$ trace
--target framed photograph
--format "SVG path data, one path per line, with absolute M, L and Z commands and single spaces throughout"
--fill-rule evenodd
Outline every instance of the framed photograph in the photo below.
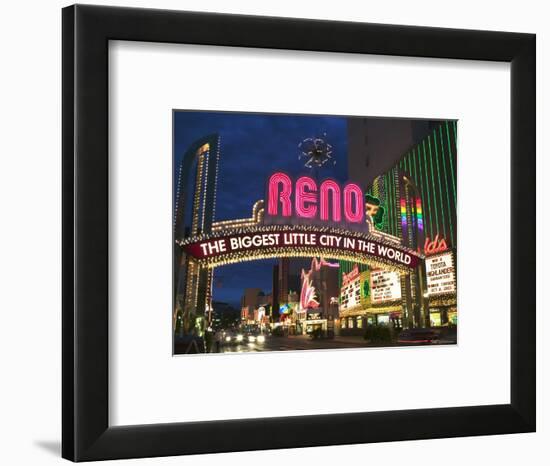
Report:
M 535 35 L 526 34 L 78 5 L 63 10 L 63 458 L 82 461 L 527 432 L 535 431 Z

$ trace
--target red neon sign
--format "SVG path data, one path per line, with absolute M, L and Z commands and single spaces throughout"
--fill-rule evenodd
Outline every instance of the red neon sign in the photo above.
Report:
M 268 216 L 297 217 L 307 219 L 319 219 L 323 221 L 341 222 L 343 213 L 344 220 L 349 223 L 365 223 L 364 196 L 362 189 L 356 183 L 347 183 L 342 187 L 334 180 L 325 180 L 318 186 L 316 181 L 306 176 L 299 177 L 294 184 L 289 176 L 280 172 L 275 172 L 269 179 L 267 193 L 267 212 Z
M 432 242 L 429 237 L 427 237 L 424 246 L 424 251 L 427 255 L 441 252 L 446 251 L 448 247 L 444 238 L 439 239 L 439 235 L 438 233 Z
M 359 268 L 357 264 L 354 264 L 354 266 L 352 270 L 348 273 L 343 273 L 342 276 L 342 286 L 345 286 L 355 279 L 360 276 Z

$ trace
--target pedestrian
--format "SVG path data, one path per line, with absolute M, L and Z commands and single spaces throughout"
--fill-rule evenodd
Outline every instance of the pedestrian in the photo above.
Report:
M 216 349 L 216 353 L 220 353 L 221 351 L 222 332 L 219 330 L 218 329 L 215 333 L 215 339 Z
M 206 353 L 210 353 L 212 351 L 213 341 L 213 334 L 210 328 L 207 328 L 205 332 L 205 339 Z

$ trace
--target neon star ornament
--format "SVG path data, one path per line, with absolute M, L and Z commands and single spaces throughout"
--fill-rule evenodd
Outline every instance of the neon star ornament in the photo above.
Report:
M 336 161 L 332 156 L 332 145 L 326 141 L 326 133 L 323 133 L 322 137 L 312 137 L 304 139 L 298 146 L 300 152 L 298 156 L 299 160 L 305 160 L 304 167 L 311 169 L 319 168 L 328 163 L 335 165 Z

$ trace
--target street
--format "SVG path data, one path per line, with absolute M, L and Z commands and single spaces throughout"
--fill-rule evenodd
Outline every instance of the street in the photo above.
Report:
M 265 336 L 264 341 L 247 341 L 246 338 L 240 342 L 235 341 L 217 344 L 213 344 L 210 353 L 235 353 L 258 352 L 285 351 L 328 349 L 375 347 L 412 346 L 426 346 L 426 344 L 421 344 L 399 343 L 395 341 L 387 342 L 382 342 L 378 341 L 374 342 L 366 341 L 362 336 L 335 336 L 332 338 L 313 339 L 307 335 L 275 336 Z M 456 334 L 452 334 L 442 338 L 429 346 L 450 345 L 457 343 Z M 175 354 L 186 354 L 189 343 L 183 344 L 176 341 L 175 348 Z M 190 353 L 202 352 L 197 347 L 197 351 L 190 351 Z
M 270 336 L 262 343 L 252 342 L 246 342 L 235 344 L 222 345 L 220 352 L 226 353 L 241 352 L 282 351 L 317 349 L 357 348 L 361 347 L 370 346 L 362 337 L 335 337 L 332 339 L 312 339 L 308 336 L 302 335 L 296 336 L 286 336 L 282 337 Z
M 373 347 L 406 346 L 412 345 L 404 345 L 393 342 L 383 343 L 378 342 L 374 343 L 367 342 L 364 338 L 357 336 L 336 336 L 331 339 L 312 339 L 308 336 L 304 335 L 293 336 L 277 337 L 273 336 L 267 337 L 263 343 L 251 342 L 246 342 L 235 344 L 231 344 L 221 345 L 220 353 L 265 352 L 266 351 L 284 351 L 322 349 L 333 349 L 350 348 Z M 438 344 L 456 344 L 456 341 L 447 340 L 443 340 Z

